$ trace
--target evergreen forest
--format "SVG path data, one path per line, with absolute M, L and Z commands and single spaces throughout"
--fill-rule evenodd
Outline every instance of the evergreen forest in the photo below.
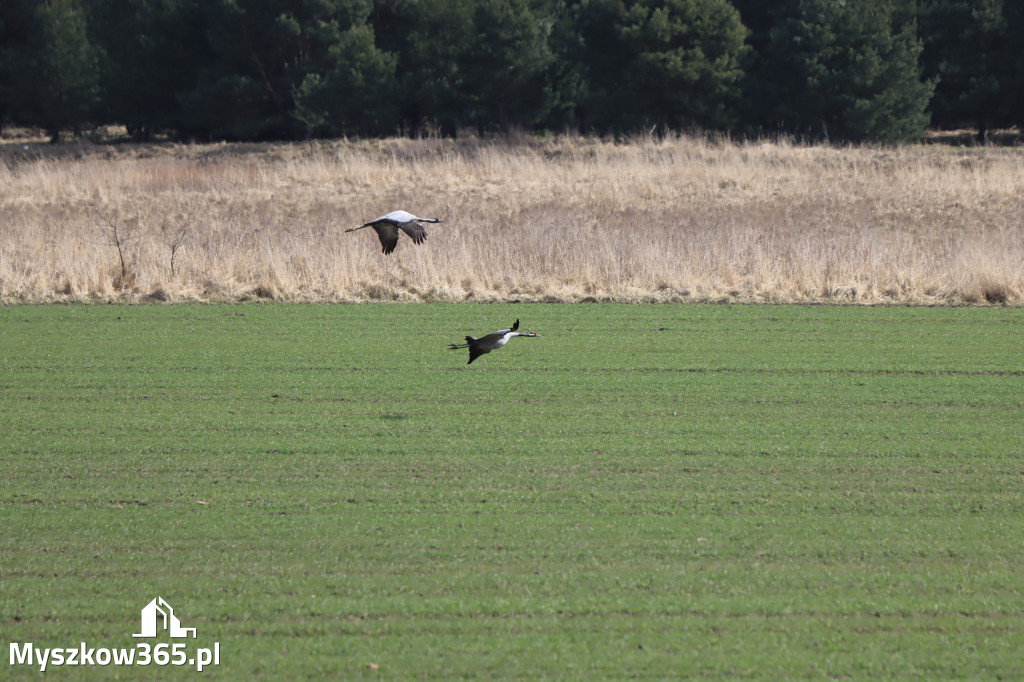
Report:
M 43 129 L 52 141 L 107 125 L 123 125 L 134 139 L 270 140 L 436 134 L 566 131 L 615 136 L 650 130 L 758 135 L 788 135 L 807 140 L 896 143 L 921 139 L 927 128 L 973 130 L 983 140 L 989 131 L 1024 124 L 1024 53 L 1014 37 L 1024 35 L 1024 3 L 1011 0 L 451 0 L 5 0 L 0 6 L 0 125 Z

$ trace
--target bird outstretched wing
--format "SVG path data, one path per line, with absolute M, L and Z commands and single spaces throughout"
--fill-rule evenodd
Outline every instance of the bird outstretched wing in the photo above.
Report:
M 414 220 L 413 221 L 403 222 L 399 224 L 399 227 L 412 239 L 415 244 L 420 244 L 426 241 L 427 234 L 423 226 Z M 397 239 L 397 232 L 396 234 L 396 241 Z
M 370 224 L 376 232 L 382 245 L 382 250 L 384 254 L 389 254 L 394 251 L 397 245 L 399 237 L 398 230 L 394 223 L 382 220 Z

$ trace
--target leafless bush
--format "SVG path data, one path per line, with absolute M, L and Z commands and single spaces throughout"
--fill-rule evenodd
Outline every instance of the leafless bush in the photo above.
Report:
M 136 268 L 139 257 L 139 232 L 140 218 L 138 214 L 129 218 L 122 218 L 120 206 L 109 211 L 97 206 L 93 208 L 96 218 L 95 228 L 102 243 L 114 247 L 118 258 L 118 271 L 114 280 L 115 288 L 123 290 L 131 288 L 136 281 Z
M 167 222 L 163 222 L 163 241 L 169 250 L 169 262 L 170 276 L 173 281 L 176 277 L 176 258 L 179 250 L 189 235 L 191 226 L 195 217 L 195 208 L 191 206 L 187 213 L 178 213 L 174 218 L 173 226 Z

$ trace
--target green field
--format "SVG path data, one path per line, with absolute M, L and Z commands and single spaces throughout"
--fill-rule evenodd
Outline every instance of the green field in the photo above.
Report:
M 339 305 L 0 307 L 0 626 L 6 641 L 45 647 L 136 647 L 139 629 L 141 608 L 159 594 L 198 635 L 188 647 L 220 646 L 220 663 L 201 675 L 230 680 L 521 678 L 651 679 L 682 675 L 716 678 L 1024 678 L 1024 310 L 1017 308 L 493 304 Z M 445 344 L 507 326 L 517 318 L 543 338 L 519 339 L 471 364 Z M 67 679 L 196 678 L 186 666 L 48 668 L 46 674 Z M 38 668 L 4 661 L 3 678 L 38 679 Z

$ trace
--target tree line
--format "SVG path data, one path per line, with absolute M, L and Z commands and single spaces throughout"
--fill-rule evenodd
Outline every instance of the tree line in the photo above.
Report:
M 39 127 L 57 141 L 62 133 L 121 123 L 138 140 L 160 135 L 199 140 L 305 139 L 310 137 L 416 135 L 427 129 L 451 136 L 460 131 L 567 130 L 619 135 L 652 128 L 744 134 L 787 134 L 810 139 L 899 142 L 920 139 L 927 127 L 991 129 L 1024 123 L 1024 54 L 1014 37 L 1024 35 L 1024 3 L 997 0 L 425 0 L 4 0 L 0 14 L 0 124 Z

